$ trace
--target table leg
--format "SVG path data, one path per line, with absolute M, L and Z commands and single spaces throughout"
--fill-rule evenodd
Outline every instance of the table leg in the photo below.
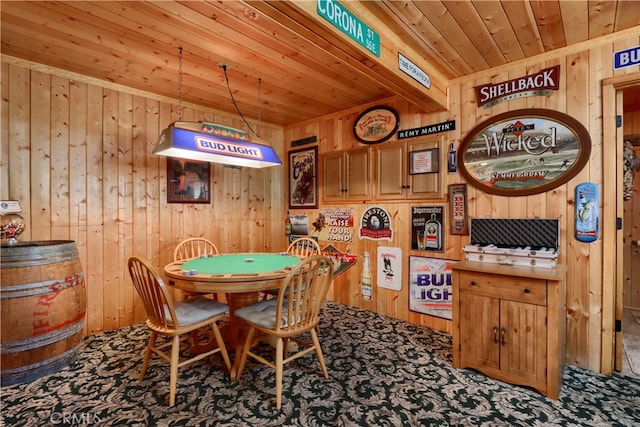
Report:
M 242 319 L 235 316 L 235 311 L 240 308 L 249 305 L 257 303 L 259 296 L 259 292 L 249 292 L 245 293 L 227 293 L 227 299 L 230 310 L 230 319 L 227 328 L 227 339 L 229 346 L 235 349 L 234 361 L 230 375 L 232 381 L 236 381 L 238 374 L 238 367 L 240 359 L 240 353 L 245 342 L 248 331 L 248 326 Z

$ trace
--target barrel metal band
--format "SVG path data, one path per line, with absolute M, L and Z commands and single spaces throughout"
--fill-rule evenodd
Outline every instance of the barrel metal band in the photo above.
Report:
M 47 254 L 43 254 L 39 257 L 33 254 L 28 258 L 17 258 L 18 255 L 2 253 L 2 268 L 18 268 L 36 266 L 42 266 L 67 262 L 79 261 L 77 252 L 69 252 L 65 253 L 61 253 Z
M 76 358 L 79 345 L 65 352 L 40 362 L 16 368 L 2 369 L 2 385 L 10 385 L 23 382 L 28 382 L 46 375 L 56 372 Z
M 46 334 L 40 335 L 26 339 L 7 342 L 3 342 L 0 350 L 0 354 L 7 354 L 30 350 L 58 342 L 73 336 L 84 329 L 84 315 L 81 320 L 65 328 Z
M 58 291 L 84 284 L 84 275 L 83 271 L 63 279 L 55 279 L 46 281 L 27 284 L 11 285 L 3 285 L 0 289 L 0 299 L 17 298 L 43 294 L 52 292 L 52 290 Z

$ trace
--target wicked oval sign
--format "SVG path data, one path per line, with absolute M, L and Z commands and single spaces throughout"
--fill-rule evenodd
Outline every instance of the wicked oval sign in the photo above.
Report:
M 591 142 L 588 132 L 580 122 L 567 115 L 556 111 L 540 109 L 524 109 L 501 114 L 482 123 L 472 130 L 462 143 L 459 152 L 460 171 L 470 184 L 488 193 L 506 196 L 521 196 L 545 192 L 563 184 L 576 175 L 587 163 L 591 149 Z

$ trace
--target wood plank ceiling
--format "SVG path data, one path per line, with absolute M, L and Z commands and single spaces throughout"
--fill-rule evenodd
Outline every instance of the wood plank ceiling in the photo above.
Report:
M 26 60 L 177 99 L 181 87 L 184 101 L 236 114 L 238 109 L 245 117 L 285 126 L 400 94 L 428 112 L 445 109 L 446 85 L 451 80 L 621 31 L 640 31 L 640 1 L 617 1 L 382 1 L 350 2 L 342 0 L 341 4 L 379 33 L 383 52 L 379 59 L 344 37 L 314 13 L 319 2 L 205 1 L 47 1 L 3 1 L 1 7 L 1 54 L 14 61 Z M 405 48 L 414 53 L 421 67 L 435 80 L 433 92 L 416 95 L 415 82 L 392 67 L 375 61 L 387 56 L 397 62 L 397 53 Z M 227 64 L 227 79 L 220 64 Z M 181 70 L 179 58 L 180 47 L 183 51 Z M 237 106 L 231 101 L 230 89 Z

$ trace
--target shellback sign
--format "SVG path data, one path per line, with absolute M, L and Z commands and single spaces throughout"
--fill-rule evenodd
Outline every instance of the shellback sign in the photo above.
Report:
M 535 74 L 521 77 L 504 82 L 493 84 L 488 84 L 475 87 L 478 107 L 488 108 L 501 102 L 512 99 L 533 96 L 546 96 L 550 95 L 552 90 L 559 90 L 560 66 L 556 66 L 544 69 Z

